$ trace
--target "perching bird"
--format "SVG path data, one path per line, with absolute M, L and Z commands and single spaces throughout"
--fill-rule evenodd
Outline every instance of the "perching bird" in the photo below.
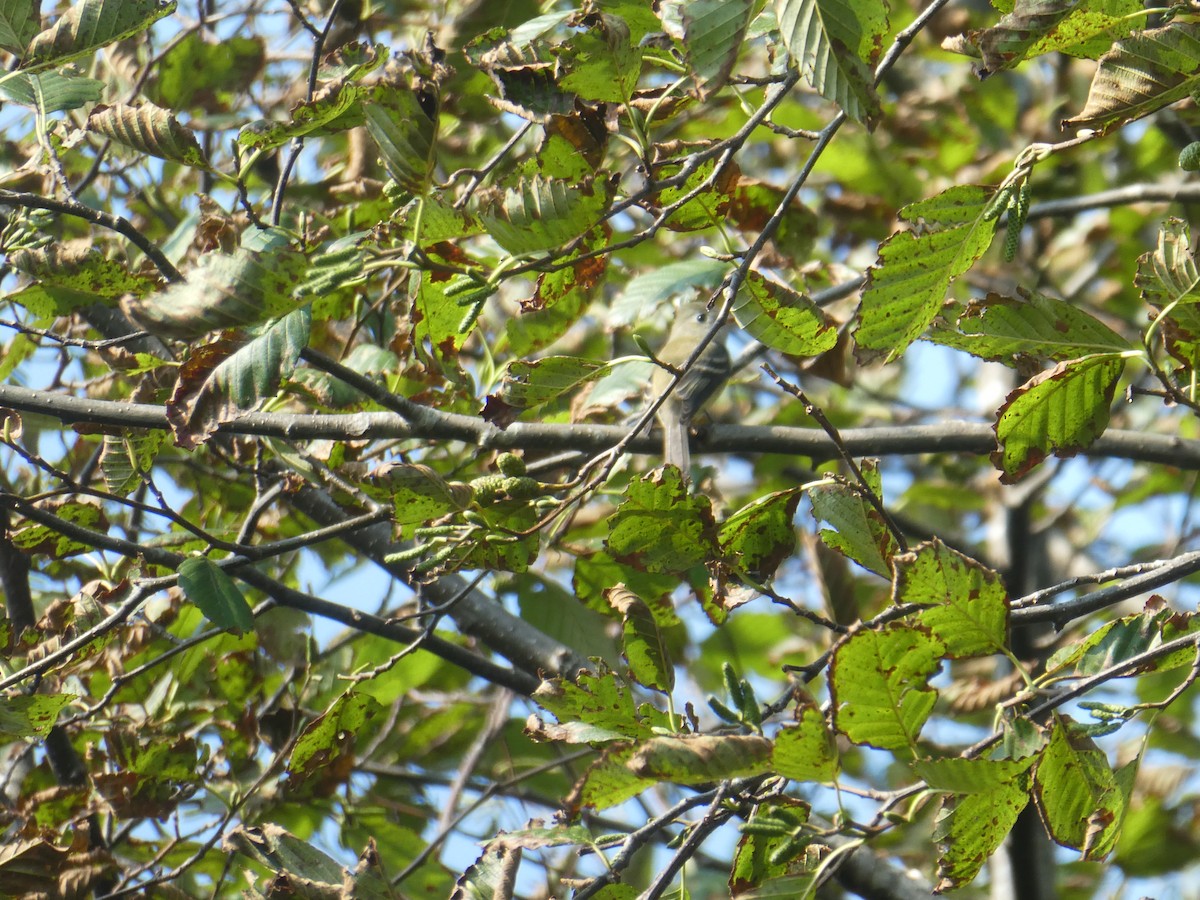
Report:
M 686 478 L 690 469 L 689 429 L 692 418 L 722 386 L 730 374 L 731 362 L 722 334 L 718 334 L 707 345 L 698 359 L 686 370 L 670 395 L 660 407 L 657 414 L 664 431 L 664 462 L 678 466 Z M 678 369 L 682 368 L 712 326 L 716 310 L 709 311 L 703 301 L 692 301 L 680 305 L 664 346 L 658 355 L 660 361 Z M 675 375 L 670 370 L 660 367 L 654 374 L 651 383 L 654 397 L 664 392 Z

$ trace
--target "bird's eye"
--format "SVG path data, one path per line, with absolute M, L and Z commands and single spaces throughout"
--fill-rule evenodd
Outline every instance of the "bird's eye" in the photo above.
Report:
M 697 313 L 696 317 L 696 321 L 701 324 L 706 323 L 708 319 L 708 315 L 707 311 Z

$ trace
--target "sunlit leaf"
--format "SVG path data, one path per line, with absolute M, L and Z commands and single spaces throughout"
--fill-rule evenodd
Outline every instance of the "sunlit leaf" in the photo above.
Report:
M 821 529 L 820 536 L 826 544 L 871 571 L 891 579 L 891 560 L 899 548 L 894 537 L 876 508 L 859 490 L 841 482 L 812 486 L 809 493 L 814 519 L 830 524 L 833 529 Z M 861 469 L 878 496 L 880 484 L 877 466 L 865 463 Z
M 1003 653 L 1007 645 L 1008 617 L 1007 593 L 998 573 L 963 555 L 935 539 L 892 559 L 895 574 L 893 600 L 898 604 L 931 605 L 920 614 L 919 619 L 946 647 L 946 656 L 957 658 Z
M 936 819 L 934 837 L 938 844 L 938 890 L 948 890 L 968 884 L 975 879 L 985 863 L 1001 845 L 1029 800 L 1028 777 L 1019 776 L 989 789 L 946 797 Z M 945 760 L 941 762 L 961 762 L 990 763 L 984 760 Z
M 1050 455 L 1069 457 L 1092 444 L 1104 431 L 1108 423 L 1116 386 L 1124 368 L 1124 358 L 1111 355 L 1097 355 L 1073 361 L 1062 362 L 1052 369 L 1041 373 L 1010 394 L 1000 410 L 995 429 L 1000 448 L 992 455 L 993 463 L 1003 471 L 1002 480 L 1008 483 L 1015 482 Z
M 798 356 L 815 356 L 832 348 L 838 339 L 836 324 L 806 296 L 794 292 L 753 272 L 747 278 L 732 311 L 739 326 L 749 335 L 775 350 Z
M 1049 833 L 1059 843 L 1083 851 L 1085 858 L 1101 859 L 1111 849 L 1119 833 L 1128 803 L 1130 785 L 1124 785 L 1113 771 L 1104 752 L 1073 723 L 1062 717 L 1056 717 L 1049 741 L 1035 772 L 1033 796 Z
M 478 215 L 489 234 L 504 248 L 514 254 L 525 254 L 557 248 L 582 235 L 598 223 L 609 202 L 609 193 L 606 183 L 600 179 L 571 182 L 534 177 L 522 180 L 512 187 L 495 190 L 483 195 Z
M 923 224 L 923 229 L 898 232 L 880 246 L 879 259 L 869 271 L 867 286 L 864 290 L 855 337 L 859 349 L 877 352 L 891 361 L 923 333 L 941 309 L 951 283 L 970 268 L 989 247 L 994 235 L 995 223 L 985 218 L 984 211 L 992 193 L 987 188 L 957 185 L 930 199 L 909 205 L 901 211 L 901 217 L 914 225 Z
M 911 626 L 895 623 L 877 630 L 865 629 L 856 632 L 837 645 L 831 666 L 831 687 L 833 695 L 835 727 L 853 742 L 896 751 L 901 754 L 915 755 L 918 736 L 936 701 L 937 692 L 928 686 L 928 679 L 937 669 L 946 648 L 936 638 Z
M 301 303 L 293 293 L 306 267 L 305 257 L 297 251 L 276 247 L 268 251 L 242 249 L 233 254 L 214 252 L 203 255 L 197 266 L 189 272 L 187 282 L 175 285 L 134 305 L 134 314 L 154 335 L 189 340 L 210 331 L 248 326 L 284 316 Z
M 956 319 L 956 331 L 948 327 L 934 327 L 929 340 L 966 351 L 981 358 L 1011 364 L 1031 360 L 1065 360 L 1078 358 L 1092 353 L 1117 352 L 1131 349 L 1130 343 L 1090 313 L 1076 305 L 1034 292 L 1022 292 L 1022 297 L 1007 297 L 990 293 L 986 299 L 971 301 Z
M 707 497 L 689 495 L 680 472 L 674 467 L 668 466 L 630 482 L 625 499 L 610 519 L 606 547 L 614 558 L 626 564 L 652 572 L 684 572 L 714 557 L 717 542 L 710 501 Z
M 0 697 L 0 735 L 4 736 L 4 744 L 13 738 L 44 739 L 57 720 L 59 712 L 75 698 L 70 694 L 44 694 Z

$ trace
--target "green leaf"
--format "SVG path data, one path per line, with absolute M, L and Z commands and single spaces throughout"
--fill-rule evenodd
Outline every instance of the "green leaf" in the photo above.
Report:
M 73 109 L 98 101 L 103 95 L 105 84 L 101 81 L 68 71 L 44 71 L 37 75 L 18 71 L 0 83 L 0 96 L 20 105 L 31 107 L 44 114 Z
M 191 448 L 206 440 L 221 425 L 256 407 L 276 394 L 282 381 L 290 376 L 303 349 L 307 346 L 311 325 L 311 311 L 307 306 L 289 313 L 267 327 L 255 338 L 239 347 L 226 338 L 193 352 L 181 367 L 175 391 L 167 405 L 167 414 L 180 447 Z
M 673 231 L 686 232 L 706 229 L 722 224 L 727 216 L 740 175 L 735 165 L 726 165 L 715 177 L 717 161 L 710 159 L 700 164 L 686 179 L 682 186 L 666 188 L 659 192 L 656 205 L 661 208 L 672 206 L 695 192 L 693 196 L 673 211 L 666 221 L 666 227 Z M 682 166 L 664 166 L 659 175 L 664 179 L 680 174 Z
M 769 770 L 772 744 L 768 739 L 755 735 L 688 735 L 679 737 L 657 737 L 639 745 L 627 764 L 630 770 L 639 777 L 688 785 L 694 785 L 734 778 L 741 778 L 760 774 Z
M 1029 58 L 1052 52 L 1061 52 L 1072 56 L 1095 59 L 1109 50 L 1114 41 L 1126 36 L 1131 32 L 1133 23 L 1141 21 L 1140 14 L 1144 7 L 1138 0 L 1081 0 L 1059 22 L 1048 30 L 1025 54 Z
M 906 553 L 898 555 L 892 560 L 895 573 L 893 601 L 898 604 L 934 604 L 920 613 L 919 619 L 946 647 L 945 654 L 951 658 L 965 658 L 1003 652 L 1007 644 L 1008 616 L 1007 592 L 998 573 L 951 549 L 935 538 Z
M 181 562 L 177 570 L 179 585 L 185 597 L 199 609 L 209 621 L 218 627 L 240 635 L 253 629 L 254 622 L 251 607 L 240 590 L 223 570 L 207 557 L 189 557 Z
M 838 339 L 837 326 L 811 299 L 764 278 L 758 272 L 751 272 L 745 282 L 732 310 L 737 323 L 748 335 L 775 350 L 798 356 L 815 356 L 834 348 Z
M 887 361 L 893 361 L 922 334 L 941 309 L 951 282 L 973 265 L 989 247 L 994 236 L 995 222 L 984 218 L 984 210 L 994 191 L 983 187 L 963 185 L 950 188 L 933 198 L 907 206 L 899 213 L 903 219 L 914 224 L 924 221 L 924 229 L 896 233 L 881 245 L 878 260 L 870 270 L 862 299 L 855 337 L 860 350 L 886 351 Z
M 772 755 L 772 769 L 778 774 L 794 781 L 827 783 L 835 780 L 839 769 L 839 761 L 836 742 L 820 709 L 815 704 L 809 703 L 801 707 L 796 725 L 787 727 L 779 731 L 775 737 Z
M 274 149 L 297 137 L 328 134 L 361 126 L 365 120 L 360 100 L 366 91 L 360 85 L 338 82 L 324 87 L 309 100 L 302 100 L 292 108 L 290 120 L 285 122 L 262 121 L 249 124 L 238 133 L 238 145 L 259 150 Z
M 775 0 L 775 11 L 785 46 L 817 91 L 826 98 L 838 104 L 850 118 L 870 125 L 880 114 L 879 99 L 872 84 L 873 76 L 870 70 L 882 47 L 882 39 L 888 28 L 887 6 L 878 0 L 855 2 L 851 0 Z
M 987 790 L 950 796 L 944 799 L 936 820 L 934 835 L 939 847 L 937 892 L 945 891 L 966 885 L 973 881 L 989 858 L 1001 845 L 1010 832 L 1018 816 L 1029 801 L 1028 777 L 1020 776 L 1012 780 Z M 969 762 L 964 760 L 944 760 L 940 762 Z M 990 762 L 977 760 L 971 762 Z
M 304 787 L 314 790 L 327 789 L 332 785 L 341 784 L 350 776 L 354 760 L 354 750 L 359 739 L 367 739 L 371 724 L 384 713 L 384 706 L 367 694 L 350 689 L 342 694 L 319 716 L 305 727 L 292 749 L 287 766 L 289 787 L 294 790 Z
M 266 823 L 260 826 L 234 826 L 226 837 L 230 849 L 235 849 L 264 866 L 284 883 L 292 883 L 291 878 L 300 879 L 309 891 L 341 889 L 343 882 L 343 869 L 340 863 L 314 847 L 309 841 L 298 838 L 277 825 Z
M 1069 457 L 1093 443 L 1103 432 L 1108 423 L 1116 386 L 1124 368 L 1124 359 L 1110 355 L 1097 355 L 1073 361 L 1062 362 L 1051 370 L 1041 373 L 1010 394 L 1000 411 L 995 429 L 1000 448 L 992 454 L 992 461 L 1002 472 L 1001 481 L 1013 484 L 1052 453 L 1060 457 Z
M 602 671 L 598 674 L 580 673 L 577 681 L 573 682 L 558 678 L 542 682 L 531 697 L 537 705 L 556 716 L 561 723 L 579 722 L 623 735 L 628 739 L 649 739 L 653 734 L 654 720 L 645 720 L 635 706 L 629 690 L 619 681 L 614 673 Z
M 471 41 L 462 49 L 466 58 L 493 80 L 499 90 L 500 97 L 493 101 L 499 109 L 539 123 L 550 115 L 571 116 L 576 102 L 575 95 L 560 88 L 556 80 L 557 62 L 551 45 L 539 38 L 521 42 L 508 40 L 509 34 L 504 28 L 496 27 Z
M 1107 757 L 1083 731 L 1064 717 L 1056 716 L 1050 738 L 1035 772 L 1033 796 L 1048 832 L 1056 842 L 1081 851 L 1086 859 L 1101 859 L 1114 846 L 1128 803 L 1128 795 L 1110 767 Z
M 608 614 L 610 609 L 604 593 L 614 584 L 623 583 L 649 605 L 660 627 L 667 628 L 679 625 L 680 621 L 670 601 L 670 595 L 679 584 L 679 579 L 675 575 L 660 573 L 650 573 L 619 563 L 602 551 L 578 558 L 575 565 L 572 582 L 572 587 L 578 599 L 592 609 Z
M 400 537 L 405 540 L 411 539 L 416 526 L 426 524 L 447 514 L 465 509 L 470 501 L 470 490 L 463 485 L 452 486 L 434 470 L 424 465 L 414 464 L 384 463 L 370 472 L 364 487 L 374 496 L 387 500 L 393 504 L 394 523 L 400 528 Z
M 40 28 L 39 15 L 40 3 L 35 0 L 0 0 L 0 48 L 18 56 L 22 54 L 32 38 L 36 35 Z
M 481 193 L 479 217 L 487 231 L 504 249 L 515 255 L 529 254 L 559 248 L 588 231 L 601 220 L 610 200 L 607 184 L 603 179 L 585 179 L 576 182 L 535 176 L 528 179 L 521 179 L 515 186 Z
M 54 725 L 61 710 L 77 697 L 70 694 L 36 694 L 30 695 L 0 697 L 0 734 L 3 738 L 0 743 L 7 743 L 13 738 L 36 739 L 44 739 Z
M 618 584 L 606 593 L 607 602 L 622 616 L 623 630 L 623 653 L 628 663 L 631 677 L 643 686 L 669 694 L 674 688 L 675 674 L 664 636 L 649 606 L 625 586 Z
M 585 359 L 562 356 L 552 356 L 533 361 L 513 360 L 506 370 L 499 394 L 501 399 L 509 405 L 522 409 L 537 407 L 556 400 L 586 384 L 599 380 L 611 371 L 612 366 Z
M 1161 334 L 1165 350 L 1190 371 L 1200 365 L 1200 279 L 1191 245 L 1190 230 L 1186 222 L 1172 217 L 1165 221 L 1159 231 L 1157 249 L 1139 258 L 1135 283 L 1140 289 L 1143 300 L 1157 311 L 1153 327 Z
M 835 727 L 853 742 L 896 751 L 901 755 L 916 755 L 919 732 L 934 706 L 938 693 L 927 686 L 928 679 L 937 669 L 946 649 L 942 643 L 924 631 L 901 623 L 893 623 L 878 630 L 864 629 L 854 633 L 837 645 L 831 665 L 831 690 L 833 699 Z
M 630 482 L 623 501 L 610 518 L 606 548 L 613 558 L 625 564 L 651 572 L 684 572 L 718 556 L 716 530 L 709 499 L 704 496 L 689 496 L 679 469 L 669 465 Z
M 809 494 L 813 516 L 817 521 L 831 524 L 834 529 L 821 529 L 820 536 L 823 542 L 865 568 L 890 580 L 892 576 L 891 560 L 899 548 L 886 523 L 872 504 L 862 496 L 861 490 L 840 482 L 810 487 Z M 864 476 L 879 497 L 881 485 L 877 467 L 874 463 L 864 462 L 861 467 Z
M 979 73 L 982 77 L 1014 66 L 1025 58 L 1028 50 L 1062 21 L 1078 4 L 1079 0 L 1017 0 L 1012 11 L 1002 17 L 996 25 L 970 34 L 970 40 L 981 51 L 983 66 Z
M 235 106 L 266 64 L 266 49 L 262 38 L 243 35 L 228 36 L 219 41 L 213 40 L 205 29 L 197 29 L 185 35 L 166 50 L 156 71 L 157 78 L 149 85 L 149 95 L 161 106 L 176 111 L 199 107 L 210 112 L 219 112 Z
M 1200 301 L 1200 275 L 1190 243 L 1190 227 L 1186 221 L 1173 217 L 1165 220 L 1159 230 L 1156 249 L 1139 257 L 1135 284 L 1141 291 L 1142 299 L 1160 308 L 1179 302 L 1191 303 Z
M 1085 310 L 1069 303 L 1029 291 L 1019 298 L 989 294 L 985 300 L 973 300 L 957 318 L 956 331 L 946 327 L 935 328 L 929 338 L 934 342 L 959 349 L 981 358 L 1013 365 L 1019 362 L 1074 359 L 1094 353 L 1131 350 L 1130 343 Z
M 133 305 L 134 316 L 155 336 L 190 340 L 215 330 L 248 326 L 285 316 L 303 302 L 295 296 L 295 289 L 307 266 L 304 255 L 287 247 L 260 251 L 243 248 L 233 254 L 211 252 L 201 256 L 199 263 L 188 275 L 186 283 L 173 285 L 166 290 Z
M 144 102 L 140 104 L 97 105 L 88 115 L 87 128 L 104 136 L 117 143 L 148 155 L 203 169 L 210 168 L 202 149 L 190 129 L 183 126 L 168 110 Z
M 581 99 L 613 103 L 627 103 L 633 95 L 640 76 L 642 53 L 641 48 L 632 43 L 628 25 L 619 17 L 601 13 L 583 18 L 588 27 L 561 44 L 556 51 L 562 70 L 557 82 L 561 88 L 575 92 Z
M 1102 130 L 1137 119 L 1196 93 L 1200 88 L 1200 25 L 1191 22 L 1177 21 L 1163 27 L 1147 30 L 1118 42 L 1100 58 L 1084 109 L 1076 116 L 1062 122 L 1062 128 Z
M 771 577 L 781 563 L 796 551 L 796 533 L 793 521 L 801 494 L 798 488 L 768 494 L 758 498 L 731 515 L 720 526 L 718 539 L 723 557 L 736 571 L 746 573 L 759 582 Z
M 14 546 L 30 555 L 45 554 L 57 560 L 92 550 L 91 545 L 59 533 L 49 526 L 30 522 L 22 525 L 10 533 L 10 538 Z M 41 507 L 64 521 L 90 529 L 107 533 L 109 526 L 108 520 L 100 506 L 91 502 L 68 501 L 55 503 L 43 503 Z
M 600 759 L 593 763 L 564 800 L 567 813 L 575 815 L 585 806 L 600 811 L 618 805 L 636 796 L 657 783 L 656 779 L 637 775 L 628 765 L 635 753 L 635 746 L 628 743 L 606 746 Z
M 427 193 L 435 166 L 440 104 L 436 91 L 428 86 L 415 89 L 393 83 L 383 83 L 373 87 L 364 98 L 363 109 L 368 133 L 379 149 L 389 175 L 406 191 L 420 198 Z
M 646 310 L 656 308 L 679 296 L 686 296 L 696 291 L 708 291 L 717 285 L 728 268 L 728 264 L 698 255 L 694 258 L 655 267 L 632 278 L 625 284 L 619 296 L 614 300 L 612 308 L 614 316 L 632 321 L 642 316 Z
M 932 790 L 961 795 L 986 793 L 1019 781 L 1038 759 L 1035 754 L 1019 759 L 981 759 L 949 758 L 915 760 L 910 764 L 913 770 Z
M 104 435 L 103 448 L 100 460 L 100 465 L 107 491 L 117 496 L 126 496 L 143 484 L 143 476 L 151 470 L 160 449 L 168 438 L 165 431 L 139 431 L 118 435 Z
M 149 28 L 153 23 L 175 11 L 177 4 L 174 0 L 161 3 L 157 0 L 82 0 L 69 7 L 51 28 L 35 35 L 20 68 L 28 73 L 60 66 L 69 61 L 83 57 L 104 46 L 133 36 Z
M 1145 611 L 1107 622 L 1082 640 L 1065 645 L 1046 661 L 1046 676 L 1090 677 L 1160 645 L 1165 641 L 1200 629 L 1200 621 L 1194 616 L 1181 614 L 1171 609 L 1148 604 Z M 1163 671 L 1183 665 L 1190 665 L 1196 654 L 1195 648 L 1182 648 L 1180 652 L 1145 664 L 1126 673 L 1125 677 L 1153 671 Z
M 694 0 L 683 5 L 683 41 L 687 65 L 695 83 L 695 90 L 702 100 L 720 90 L 727 81 L 742 46 L 746 31 L 757 4 L 752 0 Z
M 66 316 L 81 307 L 97 304 L 113 305 L 127 295 L 142 296 L 155 289 L 156 283 L 146 276 L 132 272 L 127 264 L 117 259 L 111 259 L 94 247 L 83 248 L 74 242 L 57 244 L 34 250 L 20 250 L 10 253 L 7 260 L 11 266 L 38 280 L 36 284 L 12 294 L 10 298 L 43 316 Z
M 523 306 L 521 315 L 508 320 L 506 332 L 515 354 L 528 354 L 552 343 L 563 335 L 583 314 L 603 281 L 603 277 L 608 265 L 608 257 L 581 259 L 582 255 L 591 251 L 596 243 L 604 240 L 598 229 L 587 236 L 576 249 L 562 259 L 573 264 L 538 275 L 533 297 Z
M 758 892 L 754 889 L 772 879 L 784 877 L 793 867 L 788 863 L 806 848 L 807 840 L 798 846 L 797 837 L 803 834 L 811 812 L 810 806 L 802 801 L 786 797 L 769 799 L 757 804 L 745 825 L 736 849 L 729 881 L 730 896 L 740 898 L 782 896 L 805 897 L 804 889 L 792 889 L 788 894 L 776 894 L 766 891 Z

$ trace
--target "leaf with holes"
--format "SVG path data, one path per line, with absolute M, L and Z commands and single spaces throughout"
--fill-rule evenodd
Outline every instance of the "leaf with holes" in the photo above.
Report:
M 860 357 L 868 358 L 885 353 L 887 362 L 893 361 L 923 333 L 941 310 L 951 283 L 970 268 L 990 246 L 995 232 L 995 222 L 983 214 L 994 190 L 977 186 L 963 185 L 950 188 L 933 198 L 906 206 L 899 215 L 910 223 L 922 225 L 922 229 L 896 233 L 881 245 L 877 262 L 871 267 L 861 303 L 855 336 Z
M 932 342 L 956 348 L 981 358 L 1011 365 L 1028 361 L 1076 359 L 1093 353 L 1131 350 L 1131 343 L 1080 306 L 1034 292 L 1022 291 L 1020 298 L 991 294 L 985 299 L 971 301 L 959 315 L 954 326 L 936 324 L 929 337 Z
M 893 623 L 878 630 L 862 629 L 837 644 L 831 665 L 831 685 L 835 727 L 853 742 L 912 756 L 916 754 L 918 736 L 936 701 L 937 692 L 928 686 L 928 678 L 936 672 L 946 647 L 925 630 L 899 623 Z
M 785 287 L 765 278 L 757 272 L 750 272 L 732 310 L 736 322 L 749 336 L 778 351 L 798 356 L 815 356 L 834 348 L 838 338 L 836 324 L 806 295 L 796 293 Z
M 1064 362 L 1050 370 L 1039 374 L 1010 394 L 1000 410 L 994 430 L 1001 448 L 992 454 L 992 461 L 1002 472 L 1001 481 L 1014 484 L 1048 456 L 1070 457 L 1089 446 L 1102 434 L 1108 423 L 1116 386 L 1124 368 L 1124 358 L 1113 355 L 1098 355 Z

